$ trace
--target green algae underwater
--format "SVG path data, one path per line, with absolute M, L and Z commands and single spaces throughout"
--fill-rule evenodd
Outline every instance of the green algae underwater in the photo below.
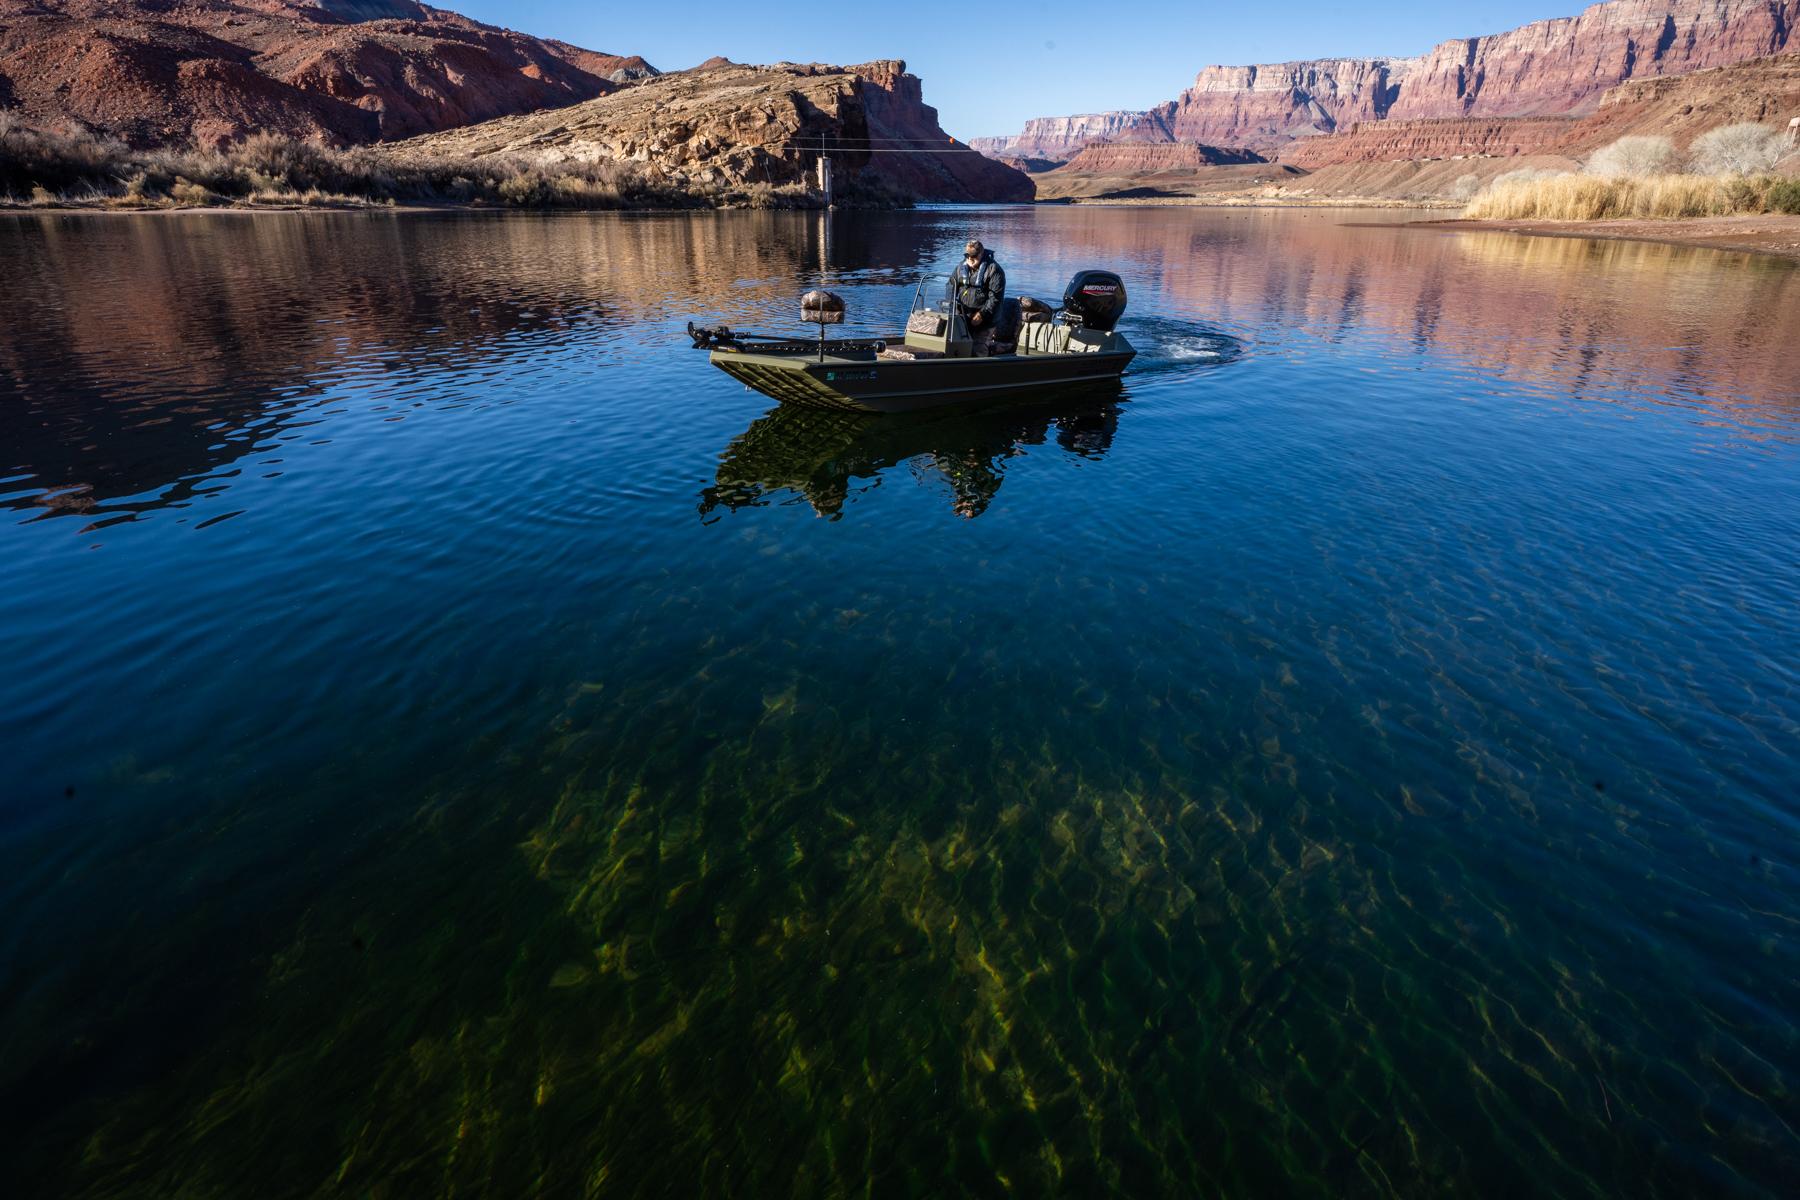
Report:
M 305 214 L 133 223 L 56 216 L 0 226 L 0 256 L 48 300 L 0 337 L 7 426 L 4 741 L 3 1138 L 23 1194 L 68 1196 L 1779 1195 L 1800 1167 L 1794 809 L 1800 519 L 1800 272 L 1670 247 L 1444 236 L 1293 214 L 994 209 L 840 217 L 827 250 L 815 220 L 778 214 L 488 219 Z M 864 322 L 903 309 L 912 273 L 954 253 L 974 222 L 1040 295 L 1081 265 L 1126 272 L 1145 361 L 1118 394 L 892 423 L 766 409 L 678 347 L 687 315 L 779 326 L 822 258 Z

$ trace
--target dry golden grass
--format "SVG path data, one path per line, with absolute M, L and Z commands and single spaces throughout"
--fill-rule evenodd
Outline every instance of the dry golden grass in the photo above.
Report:
M 1569 175 L 1538 179 L 1503 180 L 1473 199 L 1462 215 L 1469 219 L 1589 221 L 1611 219 L 1670 219 L 1768 212 L 1781 190 L 1781 180 L 1771 176 L 1753 178 L 1681 175 L 1660 175 L 1637 178 Z

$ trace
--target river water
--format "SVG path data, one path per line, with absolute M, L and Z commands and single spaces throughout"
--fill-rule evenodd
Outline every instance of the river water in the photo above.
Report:
M 1378 212 L 1045 208 L 818 216 L 27 215 L 0 220 L 0 1029 L 0 1149 L 25 1196 L 1779 1196 L 1800 1171 L 1800 269 L 1769 259 L 1664 246 L 1406 230 Z M 894 325 L 920 269 L 945 268 L 971 232 L 996 247 L 1015 290 L 1054 298 L 1076 268 L 1111 267 L 1128 279 L 1138 360 L 1120 390 L 961 415 L 870 419 L 771 408 L 685 347 L 690 316 L 797 332 L 797 293 L 826 277 L 864 330 Z

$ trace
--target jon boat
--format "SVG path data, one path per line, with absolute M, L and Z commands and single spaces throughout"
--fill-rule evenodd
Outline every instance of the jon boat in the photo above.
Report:
M 1089 270 L 1075 275 L 1056 310 L 1029 297 L 1006 301 L 996 322 L 992 353 L 977 356 L 965 322 L 936 276 L 922 280 L 916 289 L 904 332 L 892 337 L 828 340 L 824 327 L 844 322 L 845 305 L 833 292 L 813 291 L 802 298 L 802 318 L 819 326 L 818 341 L 734 332 L 726 327 L 687 327 L 696 348 L 709 350 L 709 362 L 749 387 L 779 401 L 850 411 L 896 413 L 1118 379 L 1137 352 L 1115 327 L 1127 304 L 1124 282 L 1112 272 Z

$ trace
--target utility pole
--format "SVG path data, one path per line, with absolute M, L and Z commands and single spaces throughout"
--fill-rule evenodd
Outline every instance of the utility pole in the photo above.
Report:
M 830 209 L 834 207 L 831 164 L 829 158 L 821 152 L 818 162 L 818 171 L 819 187 L 822 193 L 826 208 Z

